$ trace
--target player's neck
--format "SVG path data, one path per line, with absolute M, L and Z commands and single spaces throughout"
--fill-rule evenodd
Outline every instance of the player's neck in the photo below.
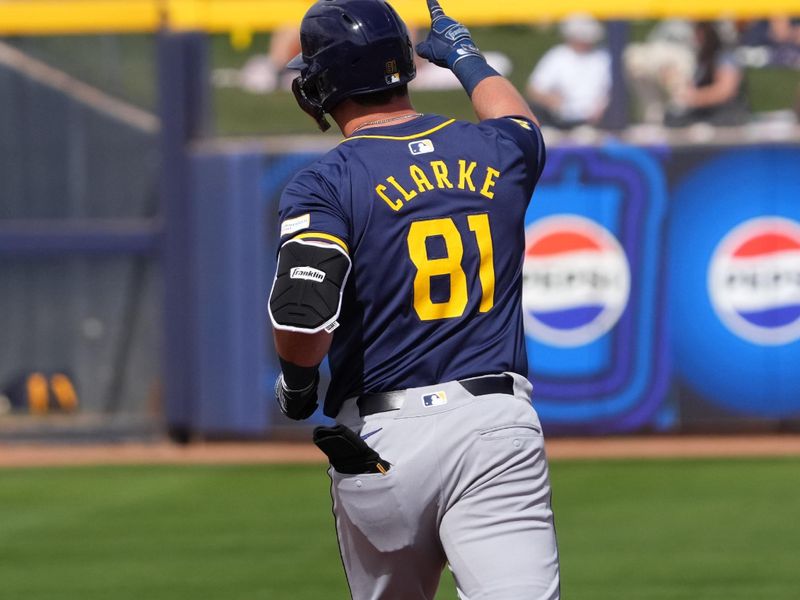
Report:
M 416 116 L 417 114 L 408 97 L 396 99 L 389 103 L 379 106 L 362 106 L 350 101 L 346 101 L 335 110 L 333 116 L 345 136 L 350 136 L 359 129 L 365 129 L 375 122 L 387 122 L 391 125 L 392 119 L 397 119 L 398 123 L 405 122 L 400 120 L 404 116 Z

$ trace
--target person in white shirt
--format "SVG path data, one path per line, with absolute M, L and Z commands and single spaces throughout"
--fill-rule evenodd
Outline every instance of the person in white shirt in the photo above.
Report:
M 569 128 L 584 124 L 598 125 L 608 104 L 611 85 L 611 64 L 609 51 L 597 46 L 604 36 L 603 26 L 596 20 L 587 15 L 574 15 L 561 23 L 561 32 L 565 42 L 550 49 L 537 64 L 528 81 L 527 96 L 543 123 L 563 128 Z

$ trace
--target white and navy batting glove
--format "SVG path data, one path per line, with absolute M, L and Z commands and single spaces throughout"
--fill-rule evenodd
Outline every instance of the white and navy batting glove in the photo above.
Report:
M 282 374 L 276 379 L 275 390 L 275 395 L 280 411 L 287 417 L 294 420 L 304 420 L 312 416 L 318 407 L 317 396 L 317 390 L 319 382 L 319 374 L 317 374 L 314 380 L 310 385 L 303 389 L 297 390 L 289 389 L 286 385 Z
M 416 48 L 420 56 L 441 67 L 453 70 L 458 62 L 469 57 L 483 57 L 472 39 L 469 30 L 464 26 L 450 17 L 446 16 L 437 0 L 427 0 L 428 7 L 431 15 L 431 30 L 426 40 L 418 44 Z
M 452 70 L 470 96 L 477 85 L 485 78 L 500 75 L 493 68 L 489 66 L 472 39 L 469 30 L 461 24 L 445 14 L 438 0 L 427 0 L 428 7 L 431 15 L 431 30 L 426 40 L 418 44 L 416 48 L 418 54 L 438 66 Z

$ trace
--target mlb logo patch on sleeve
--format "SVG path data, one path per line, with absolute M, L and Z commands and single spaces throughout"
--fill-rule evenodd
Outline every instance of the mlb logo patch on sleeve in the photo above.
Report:
M 422 399 L 424 406 L 429 407 L 438 406 L 447 404 L 447 400 L 446 393 L 442 391 L 422 395 Z
M 430 153 L 434 152 L 434 143 L 430 140 L 426 139 L 424 140 L 414 141 L 409 143 L 409 149 L 412 155 L 418 155 Z
M 280 235 L 283 237 L 308 228 L 310 227 L 310 214 L 306 214 L 298 217 L 285 220 L 281 225 L 281 230 Z

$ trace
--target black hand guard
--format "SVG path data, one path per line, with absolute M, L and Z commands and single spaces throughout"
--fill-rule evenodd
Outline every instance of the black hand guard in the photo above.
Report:
M 282 375 L 278 377 L 275 387 L 275 392 L 276 400 L 281 411 L 285 416 L 293 420 L 304 420 L 312 416 L 318 407 L 317 398 L 317 390 L 319 382 L 319 374 L 317 374 L 312 384 L 303 390 L 290 390 L 285 387 Z

